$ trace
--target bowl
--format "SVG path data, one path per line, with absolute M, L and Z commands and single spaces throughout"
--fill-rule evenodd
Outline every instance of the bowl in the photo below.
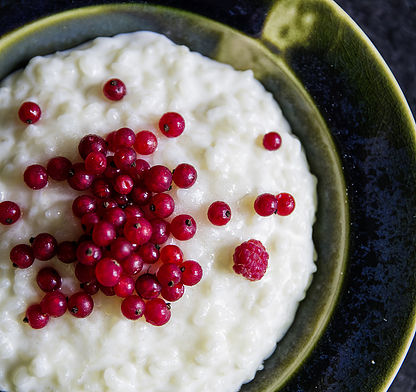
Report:
M 314 231 L 318 268 L 305 299 L 300 305 L 293 325 L 253 381 L 240 387 L 242 392 L 334 390 L 345 391 L 386 391 L 399 366 L 412 337 L 415 325 L 415 278 L 416 262 L 413 235 L 415 231 L 415 124 L 401 91 L 381 57 L 366 37 L 341 9 L 331 0 L 285 0 L 246 2 L 206 2 L 196 5 L 191 1 L 174 2 L 174 9 L 169 1 L 91 5 L 92 1 L 75 1 L 70 5 L 63 1 L 44 3 L 38 0 L 32 3 L 35 13 L 10 11 L 11 18 L 2 27 L 0 42 L 0 79 L 24 65 L 32 57 L 70 48 L 96 37 L 140 30 L 150 30 L 164 34 L 177 43 L 241 70 L 250 69 L 279 103 L 295 134 L 301 139 L 312 171 L 318 179 L 318 211 Z

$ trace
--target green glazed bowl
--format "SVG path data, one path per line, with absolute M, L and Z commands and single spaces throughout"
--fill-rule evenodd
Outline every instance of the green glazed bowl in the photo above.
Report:
M 301 303 L 292 327 L 252 382 L 242 386 L 241 392 L 362 391 L 385 391 L 394 377 L 413 335 L 415 323 L 416 247 L 413 240 L 416 230 L 415 125 L 402 93 L 380 56 L 365 36 L 341 9 L 331 0 L 290 0 L 258 1 L 248 5 L 246 1 L 235 1 L 231 8 L 227 3 L 203 1 L 197 6 L 191 1 L 175 1 L 175 8 L 164 7 L 171 1 L 158 1 L 159 5 L 133 3 L 125 4 L 107 4 L 71 9 L 75 5 L 92 5 L 95 1 L 46 2 L 32 1 L 36 14 L 11 12 L 9 22 L 0 29 L 0 78 L 21 67 L 32 57 L 70 48 L 93 38 L 140 30 L 150 30 L 164 34 L 177 43 L 187 45 L 193 50 L 242 70 L 251 69 L 280 105 L 294 132 L 302 141 L 312 171 L 318 179 L 318 212 L 314 232 L 318 268 L 305 300 Z M 246 11 L 235 17 L 238 6 Z

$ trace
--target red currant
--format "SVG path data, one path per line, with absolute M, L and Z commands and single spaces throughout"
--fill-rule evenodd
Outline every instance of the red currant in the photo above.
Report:
M 175 112 L 169 112 L 164 114 L 161 118 L 159 122 L 159 128 L 162 133 L 166 136 L 170 138 L 176 137 L 180 135 L 184 130 L 185 126 L 185 122 L 182 116 Z
M 85 214 L 84 214 L 81 219 L 81 226 L 85 232 L 91 234 L 94 226 L 100 221 L 100 218 L 98 214 L 94 212 L 90 212 Z
M 112 101 L 118 101 L 122 99 L 126 94 L 127 92 L 125 84 L 119 79 L 115 78 L 108 80 L 105 84 L 103 88 L 103 92 L 106 98 L 107 98 Z
M 85 160 L 91 152 L 99 152 L 106 156 L 107 152 L 107 144 L 105 140 L 101 137 L 97 135 L 93 134 L 88 134 L 81 139 L 78 146 L 78 150 L 81 157 Z
M 135 275 L 141 271 L 143 267 L 143 261 L 141 257 L 136 253 L 132 253 L 125 259 L 120 261 L 121 264 L 125 273 L 129 275 Z
M 58 245 L 57 252 L 57 258 L 61 261 L 67 264 L 72 263 L 76 261 L 76 250 L 77 246 L 76 242 L 72 241 L 63 241 Z
M 9 201 L 4 201 L 0 203 L 0 223 L 4 225 L 10 225 L 14 223 L 20 218 L 21 214 L 20 208 L 15 202 Z
M 150 166 L 148 162 L 142 159 L 136 159 L 136 160 L 132 166 L 127 170 L 128 174 L 134 179 L 140 179 L 144 178 L 144 176 L 145 172 L 149 170 Z
M 191 239 L 195 234 L 197 229 L 195 221 L 192 216 L 186 214 L 182 214 L 177 216 L 171 221 L 170 228 L 172 235 L 177 239 L 183 241 Z
M 47 324 L 49 320 L 49 315 L 44 313 L 41 309 L 40 305 L 39 304 L 35 304 L 28 307 L 26 311 L 26 315 L 24 319 L 24 322 L 28 322 L 29 325 L 34 329 L 39 329 L 44 328 Z
M 263 138 L 263 144 L 264 148 L 270 151 L 276 150 L 280 148 L 282 142 L 281 137 L 277 132 L 270 132 L 266 134 L 265 134 Z
M 114 227 L 111 223 L 104 221 L 100 221 L 94 226 L 92 234 L 92 238 L 95 244 L 102 247 L 108 246 L 116 237 L 116 232 Z
M 107 163 L 107 159 L 105 155 L 100 152 L 94 151 L 90 152 L 85 159 L 85 167 L 87 172 L 91 174 L 96 175 L 103 174 L 106 169 Z
M 158 297 L 161 291 L 161 286 L 156 277 L 151 274 L 147 273 L 138 277 L 136 281 L 135 286 L 137 292 L 142 298 L 146 299 L 150 299 Z
M 99 285 L 97 281 L 96 280 L 92 280 L 94 281 L 84 282 L 80 284 L 80 288 L 86 293 L 90 295 L 95 295 L 99 290 Z
M 73 200 L 72 208 L 73 214 L 77 217 L 81 217 L 86 214 L 88 213 L 95 212 L 97 205 L 96 200 L 94 197 L 87 195 L 82 195 L 77 197 L 76 197 L 74 201 Z
M 37 122 L 40 118 L 41 116 L 41 109 L 38 104 L 35 103 L 30 101 L 27 101 L 22 104 L 19 109 L 18 114 L 19 117 L 21 121 L 27 124 L 33 124 Z
M 114 160 L 114 156 L 108 156 L 107 158 L 107 162 L 106 169 L 104 172 L 104 177 L 108 179 L 112 179 L 116 177 L 117 175 L 121 173 L 121 169 L 118 168 Z
M 173 172 L 173 182 L 180 188 L 186 189 L 191 187 L 196 181 L 197 177 L 197 173 L 195 168 L 191 164 L 182 163 L 175 168 Z
M 133 278 L 127 275 L 122 275 L 120 278 L 119 282 L 114 286 L 114 291 L 117 296 L 120 297 L 124 298 L 129 296 L 133 294 L 135 287 L 135 283 Z
M 135 205 L 128 205 L 123 210 L 126 215 L 127 220 L 130 220 L 142 217 L 144 216 L 144 214 L 142 210 L 139 206 Z
M 47 233 L 41 233 L 34 238 L 32 244 L 32 248 L 35 259 L 36 258 L 43 261 L 49 260 L 56 255 L 57 249 L 57 242 L 55 238 L 51 235 Z
M 148 191 L 147 188 L 143 187 L 144 186 L 136 185 L 132 190 L 129 196 L 133 202 L 141 206 L 147 204 L 151 197 L 151 192 Z
M 138 245 L 142 245 L 149 241 L 151 237 L 152 233 L 152 227 L 149 221 L 144 218 L 138 218 L 131 221 L 127 221 L 124 227 L 124 235 L 130 242 Z
M 69 172 L 68 183 L 73 189 L 80 191 L 86 190 L 86 189 L 90 188 L 94 180 L 95 176 L 87 172 L 84 163 L 75 163 L 72 167 Z
M 181 282 L 185 285 L 190 286 L 192 286 L 198 283 L 202 278 L 203 272 L 202 268 L 198 262 L 191 260 L 189 260 L 184 262 L 180 265 L 180 267 L 182 274 Z
M 108 150 L 112 152 L 115 152 L 117 148 L 115 145 L 115 136 L 117 131 L 112 131 L 106 136 L 105 140 L 107 144 Z
M 122 227 L 125 224 L 126 220 L 126 215 L 122 208 L 118 207 L 116 207 L 107 209 L 103 212 L 103 220 L 110 223 L 116 228 Z
M 86 265 L 79 262 L 78 262 L 75 267 L 75 275 L 76 277 L 81 283 L 93 281 L 96 279 L 95 274 L 95 265 Z
M 112 287 L 118 283 L 120 279 L 122 271 L 121 265 L 115 260 L 109 257 L 105 257 L 98 262 L 95 269 L 95 274 L 98 282 L 103 286 Z
M 41 311 L 46 314 L 52 317 L 60 317 L 66 312 L 67 308 L 67 299 L 65 295 L 59 291 L 53 291 L 47 293 L 43 298 L 40 303 Z
M 58 181 L 62 181 L 67 180 L 69 176 L 69 172 L 72 166 L 71 161 L 65 157 L 59 156 L 60 157 L 55 157 L 49 160 L 46 167 L 47 173 L 52 179 Z
M 166 304 L 163 300 L 159 298 L 155 298 L 148 301 L 145 306 L 144 314 L 147 322 L 151 324 L 156 326 L 160 326 L 166 324 L 169 320 L 171 316 L 170 305 Z
M 105 199 L 110 197 L 112 193 L 112 187 L 110 183 L 110 182 L 105 179 L 101 178 L 97 179 L 93 182 L 91 190 L 94 195 L 95 196 L 101 199 Z
M 156 218 L 157 219 L 152 219 L 150 222 L 152 226 L 152 235 L 150 239 L 151 242 L 155 244 L 160 245 L 166 242 L 169 237 L 170 233 L 170 226 L 168 222 L 162 219 Z
M 139 253 L 139 254 L 143 261 L 148 264 L 153 264 L 157 262 L 159 258 L 160 253 L 157 245 L 154 244 L 150 242 L 148 242 L 140 246 Z
M 173 302 L 178 300 L 183 296 L 184 292 L 185 289 L 183 284 L 182 283 L 178 283 L 178 284 L 171 286 L 163 286 L 161 292 L 162 297 L 166 300 L 170 302 Z
M 132 191 L 134 184 L 133 180 L 129 175 L 125 174 L 119 174 L 113 181 L 114 190 L 118 193 L 123 195 L 127 195 L 128 194 Z
M 131 147 L 134 145 L 136 137 L 134 131 L 129 128 L 125 127 L 119 129 L 115 132 L 112 140 L 111 141 L 113 148 L 116 148 L 112 151 L 116 151 L 118 148 L 123 147 Z
M 145 303 L 144 302 L 139 296 L 135 295 L 130 295 L 123 300 L 121 306 L 121 311 L 123 315 L 127 318 L 131 320 L 137 320 L 143 315 L 145 307 Z
M 36 190 L 44 188 L 48 183 L 48 175 L 46 170 L 42 165 L 35 164 L 27 167 L 24 173 L 24 181 L 31 189 Z
M 169 263 L 167 264 L 162 264 L 158 270 L 157 273 L 157 278 L 162 286 L 169 286 L 171 287 L 179 283 L 181 280 L 182 273 L 180 268 L 177 264 Z
M 161 249 L 160 254 L 160 258 L 163 263 L 173 263 L 178 264 L 182 263 L 183 259 L 183 253 L 181 249 L 178 246 L 174 245 L 166 245 Z
M 151 210 L 156 217 L 161 218 L 166 218 L 170 216 L 174 211 L 175 207 L 175 203 L 173 198 L 169 194 L 165 193 L 159 193 L 154 195 L 150 201 L 149 209 Z
M 99 285 L 100 291 L 106 296 L 115 296 L 114 288 L 112 287 L 104 286 L 100 284 Z
M 94 303 L 92 297 L 86 293 L 81 291 L 74 294 L 68 299 L 68 309 L 70 313 L 74 316 L 78 318 L 84 318 L 88 316 L 93 311 Z
M 36 280 L 39 287 L 42 291 L 47 292 L 53 291 L 59 289 L 62 283 L 62 279 L 58 272 L 54 268 L 50 267 L 45 267 L 38 271 Z
M 161 165 L 157 165 L 152 167 L 147 171 L 145 172 L 144 177 L 144 181 L 145 185 L 149 191 L 157 193 L 168 191 L 170 189 L 172 181 L 172 174 L 168 168 Z
M 291 214 L 295 208 L 295 202 L 294 198 L 291 194 L 285 193 L 281 193 L 276 196 L 277 200 L 277 214 L 281 216 L 286 216 Z
M 136 153 L 132 148 L 128 147 L 121 147 L 115 152 L 114 157 L 114 162 L 119 169 L 122 170 L 127 170 L 136 164 L 135 163 L 137 157 Z
M 78 245 L 76 254 L 79 262 L 86 265 L 91 266 L 95 265 L 102 257 L 102 252 L 101 248 L 91 241 L 84 241 Z
M 262 194 L 257 197 L 254 203 L 254 208 L 257 213 L 261 216 L 269 216 L 275 213 L 276 213 L 278 207 L 277 198 L 273 195 L 269 193 L 264 193 L 266 194 Z
M 142 155 L 149 155 L 156 151 L 158 144 L 157 138 L 156 137 L 152 132 L 144 130 L 145 131 L 138 132 L 136 135 L 135 144 L 134 142 L 134 147 L 137 152 Z
M 218 226 L 222 226 L 226 224 L 230 221 L 231 217 L 231 210 L 230 206 L 226 203 L 221 201 L 217 201 L 213 203 L 209 206 L 208 213 L 207 213 L 209 221 L 214 225 Z
M 128 240 L 123 237 L 118 237 L 111 243 L 111 247 L 110 252 L 111 252 L 111 256 L 118 261 L 121 261 L 125 259 L 130 256 L 133 250 L 131 243 Z
M 34 260 L 33 250 L 32 249 L 29 245 L 23 244 L 18 244 L 11 249 L 10 254 L 10 259 L 12 262 L 14 266 L 24 269 L 29 267 L 33 264 Z

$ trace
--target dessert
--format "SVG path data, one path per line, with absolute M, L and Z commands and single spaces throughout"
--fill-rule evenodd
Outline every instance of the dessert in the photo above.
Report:
M 312 232 L 316 206 L 316 181 L 309 168 L 299 140 L 293 136 L 277 104 L 249 71 L 241 72 L 208 59 L 155 33 L 142 32 L 95 40 L 73 50 L 31 60 L 27 67 L 5 79 L 0 88 L 2 125 L 0 177 L 1 201 L 12 200 L 21 208 L 21 216 L 14 224 L 1 227 L 0 271 L 0 389 L 8 391 L 158 391 L 237 391 L 244 382 L 251 380 L 288 329 L 315 271 Z M 149 242 L 164 244 L 159 258 L 169 261 L 182 258 L 186 288 L 179 286 L 174 266 L 159 272 L 161 281 L 174 283 L 169 289 L 158 287 L 151 269 L 134 281 L 134 292 L 130 278 L 121 280 L 122 271 L 141 271 L 143 260 L 151 261 L 155 253 Z M 234 249 L 251 240 L 261 242 L 269 257 L 260 272 L 236 274 L 233 269 Z M 111 209 L 106 201 L 95 207 L 113 223 L 98 221 L 89 200 L 76 199 L 89 192 L 106 196 L 112 189 L 103 178 L 96 184 L 90 170 L 114 179 L 119 195 Z M 68 297 L 67 312 L 58 318 L 66 306 L 55 293 L 42 303 L 43 294 L 36 281 L 42 269 L 52 267 L 61 279 L 60 291 Z M 114 244 L 118 234 L 112 228 L 119 223 L 127 240 L 140 246 L 141 262 L 133 252 L 116 266 L 108 256 L 99 256 L 100 247 L 114 246 L 111 252 L 124 252 L 123 244 Z M 159 216 L 149 225 L 142 221 L 141 230 L 128 223 L 127 215 L 138 218 L 134 205 L 123 209 L 116 206 L 129 198 L 144 205 L 153 205 Z M 281 213 L 262 217 L 253 209 L 257 196 L 268 193 L 284 201 Z M 83 234 L 81 223 L 92 230 L 91 258 L 83 258 L 70 242 Z M 135 174 L 147 172 L 143 187 L 132 185 L 120 170 L 130 170 L 133 161 Z M 279 149 L 265 149 L 261 138 L 271 131 L 280 133 Z M 9 257 L 10 250 L 34 236 L 34 245 L 16 249 L 15 260 L 27 268 L 14 268 Z M 130 131 L 112 133 L 123 128 L 154 133 L 157 140 L 143 132 L 134 147 Z M 37 105 L 34 116 L 18 114 L 23 101 Z M 227 204 L 215 212 L 212 224 L 206 212 L 215 201 Z M 153 198 L 152 192 L 167 192 L 174 200 Z M 102 160 L 114 144 L 121 146 L 111 159 Z M 99 286 L 91 284 L 91 273 L 99 276 Z M 126 299 L 109 297 L 117 292 Z M 78 161 L 88 160 L 88 170 Z M 25 169 L 38 165 L 24 177 Z M 172 300 L 169 307 L 160 295 Z M 171 235 L 164 220 L 171 222 Z M 69 170 L 67 159 L 74 164 Z M 74 258 L 80 259 L 74 269 Z

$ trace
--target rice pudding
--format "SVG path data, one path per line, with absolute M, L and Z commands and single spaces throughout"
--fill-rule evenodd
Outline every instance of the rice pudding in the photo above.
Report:
M 174 44 L 165 37 L 151 32 L 139 32 L 108 38 L 99 38 L 78 48 L 49 56 L 33 58 L 24 70 L 14 73 L 1 84 L 0 93 L 1 134 L 0 139 L 0 201 L 13 200 L 21 206 L 23 216 L 13 225 L 0 227 L 0 389 L 10 392 L 47 391 L 74 392 L 131 391 L 234 392 L 253 377 L 292 323 L 298 304 L 303 298 L 315 270 L 312 231 L 316 207 L 316 179 L 310 172 L 301 144 L 293 134 L 278 105 L 249 71 L 240 72 Z M 10 248 L 41 232 L 50 232 L 60 241 L 77 239 L 82 231 L 71 210 L 72 201 L 79 193 L 66 184 L 52 181 L 42 190 L 32 191 L 23 183 L 23 172 L 27 166 L 36 163 L 45 164 L 53 156 L 66 156 L 74 163 L 80 160 L 76 147 L 83 136 L 92 132 L 103 136 L 122 127 L 155 132 L 159 142 L 157 151 L 146 158 L 152 164 L 161 164 L 173 169 L 183 161 L 194 166 L 198 173 L 197 182 L 189 189 L 172 188 L 171 193 L 176 202 L 175 214 L 190 213 L 198 223 L 196 235 L 188 241 L 178 241 L 171 237 L 167 243 L 180 245 L 186 259 L 198 260 L 205 274 L 198 285 L 186 288 L 184 296 L 172 305 L 172 317 L 166 325 L 156 328 L 143 320 L 131 321 L 121 316 L 119 298 L 103 296 L 101 292 L 94 296 L 94 311 L 86 319 L 77 319 L 68 314 L 50 321 L 44 329 L 34 330 L 22 322 L 27 306 L 40 301 L 43 294 L 36 284 L 36 273 L 45 266 L 53 266 L 63 277 L 62 291 L 67 295 L 80 291 L 72 267 L 57 260 L 35 262 L 30 269 L 15 269 L 9 259 Z M 253 283 L 233 271 L 233 253 L 236 246 L 252 238 L 263 242 L 270 257 L 265 277 Z M 296 199 L 296 207 L 292 215 L 262 217 L 255 213 L 252 205 L 258 194 L 288 192 Z M 156 129 L 160 116 L 169 111 L 179 112 L 186 120 L 186 130 L 177 139 L 166 138 Z M 232 218 L 226 226 L 213 226 L 207 219 L 208 206 L 216 200 L 226 201 L 232 209 Z M 23 101 L 35 101 L 42 107 L 42 118 L 35 124 L 26 126 L 16 118 L 19 107 Z M 120 78 L 128 88 L 123 100 L 115 102 L 103 98 L 102 85 L 110 78 Z M 273 130 L 279 132 L 283 143 L 279 151 L 267 151 L 261 144 L 262 135 Z

